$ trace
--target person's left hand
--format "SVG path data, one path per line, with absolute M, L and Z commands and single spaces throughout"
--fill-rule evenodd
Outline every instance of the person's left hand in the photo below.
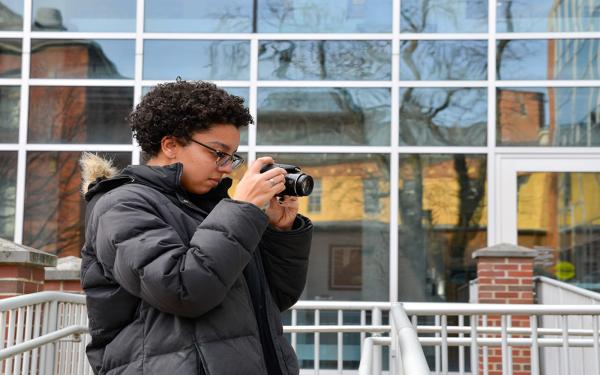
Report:
M 269 205 L 265 211 L 269 219 L 269 223 L 276 229 L 282 231 L 286 231 L 291 230 L 298 211 L 298 197 L 285 195 L 280 201 L 276 196 L 270 200 Z

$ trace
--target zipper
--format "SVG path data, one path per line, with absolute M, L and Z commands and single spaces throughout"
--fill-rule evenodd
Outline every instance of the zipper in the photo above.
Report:
M 262 255 L 260 252 L 260 248 L 257 248 L 255 253 L 257 254 L 257 262 L 263 287 L 265 288 L 263 301 L 265 312 L 267 319 L 269 336 L 275 350 L 280 370 L 283 370 L 282 363 L 286 371 L 281 374 L 290 373 L 287 363 L 283 357 L 283 350 L 277 337 L 273 337 L 273 329 L 272 324 L 273 318 L 270 312 L 271 306 L 270 301 L 273 305 L 276 302 L 272 301 L 270 288 L 262 262 Z M 280 322 L 275 322 L 275 324 L 280 324 Z
M 199 345 L 196 340 L 195 336 L 193 336 L 193 342 L 196 350 L 198 374 L 201 375 L 209 375 L 207 367 L 206 369 L 205 359 L 199 346 Z

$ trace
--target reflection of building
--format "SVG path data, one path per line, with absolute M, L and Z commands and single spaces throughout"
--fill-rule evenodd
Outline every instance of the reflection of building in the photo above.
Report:
M 124 118 L 132 107 L 132 95 L 132 88 L 57 86 L 31 86 L 29 92 L 29 114 L 28 141 L 39 143 L 91 143 L 101 138 L 107 143 L 118 143 L 129 142 L 130 138 L 122 129 L 125 125 Z M 59 152 L 29 152 L 28 157 L 24 233 L 24 244 L 64 255 L 79 255 L 83 237 L 81 230 L 83 210 L 79 195 L 79 177 L 76 159 L 79 153 Z M 122 78 L 114 66 L 96 42 L 84 40 L 32 40 L 30 71 L 32 78 L 92 78 L 100 76 L 106 78 Z M 20 46 L 14 58 L 2 58 L 3 63 L 0 67 L 0 72 L 21 71 Z
M 579 88 L 573 87 L 562 89 L 549 89 L 549 97 L 550 127 L 552 134 L 553 145 L 562 146 L 595 146 L 600 145 L 600 96 L 597 88 L 583 87 Z M 548 39 L 548 79 L 577 79 L 596 80 L 600 79 L 598 52 L 600 48 L 600 39 Z M 575 30 L 582 31 L 596 31 L 598 6 L 582 0 L 565 0 L 554 3 L 550 13 L 553 17 L 549 18 L 549 29 L 558 32 Z M 573 17 L 573 9 L 581 10 L 582 14 L 589 12 L 588 18 Z M 576 26 L 570 22 L 577 22 Z
M 543 144 L 547 141 L 543 138 L 544 122 L 544 93 L 504 89 L 497 89 L 497 124 L 498 138 L 503 144 L 518 145 L 538 145 Z
M 9 9 L 9 8 L 0 1 L 0 30 L 18 30 L 22 28 L 22 17 Z

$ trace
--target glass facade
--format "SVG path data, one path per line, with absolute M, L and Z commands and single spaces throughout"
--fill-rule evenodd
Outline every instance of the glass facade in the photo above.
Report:
M 273 155 L 278 162 L 297 164 L 316 179 L 313 195 L 301 200 L 301 211 L 315 222 L 315 235 L 304 299 L 331 300 L 465 301 L 470 280 L 475 277 L 472 251 L 497 242 L 492 224 L 498 197 L 496 158 L 510 154 L 549 155 L 600 153 L 600 0 L 525 0 L 521 2 L 476 0 L 321 0 L 209 1 L 109 0 L 0 0 L 0 236 L 63 256 L 79 254 L 82 207 L 76 161 L 82 151 L 93 150 L 111 155 L 120 166 L 143 162 L 124 117 L 152 86 L 179 78 L 213 81 L 245 100 L 257 124 L 243 130 L 240 151 L 250 162 L 260 155 Z M 583 262 L 582 243 L 589 254 L 600 250 L 596 237 L 581 242 L 583 232 L 596 233 L 597 219 L 588 218 L 584 225 L 560 224 L 544 233 L 563 233 L 544 237 L 524 235 L 533 229 L 525 223 L 547 216 L 539 211 L 524 214 L 519 205 L 519 237 L 526 246 L 557 246 L 564 261 Z M 597 175 L 543 177 L 555 184 L 557 220 L 567 223 L 564 208 L 581 180 L 587 192 L 597 188 Z M 344 334 L 344 368 L 356 368 L 359 345 L 358 337 Z M 310 335 L 297 335 L 302 366 L 315 364 Z M 336 345 L 321 350 L 322 369 L 334 365 Z M 582 285 L 595 282 L 591 271 L 573 279 Z M 519 177 L 523 183 L 540 180 L 541 176 Z M 298 316 L 299 324 L 312 318 Z

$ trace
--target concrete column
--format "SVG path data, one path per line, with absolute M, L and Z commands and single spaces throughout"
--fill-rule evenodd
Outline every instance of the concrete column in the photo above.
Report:
M 57 291 L 75 293 L 83 293 L 80 282 L 81 258 L 72 256 L 68 256 L 63 258 L 59 258 L 55 267 L 46 267 L 45 272 L 45 276 L 44 291 Z
M 42 251 L 25 246 L 0 238 L 0 299 L 5 298 L 42 291 L 44 286 L 44 267 L 56 265 L 56 256 Z

